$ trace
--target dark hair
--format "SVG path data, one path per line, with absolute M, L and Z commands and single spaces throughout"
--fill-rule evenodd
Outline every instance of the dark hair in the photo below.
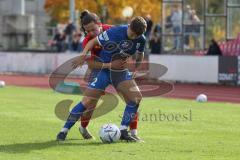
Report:
M 83 17 L 90 13 L 88 10 L 83 10 L 85 11 L 81 12 L 80 19 L 82 22 Z
M 95 23 L 99 23 L 100 21 L 99 17 L 94 13 L 89 12 L 91 11 L 85 10 L 81 13 L 80 19 L 81 23 L 81 27 L 85 34 L 86 34 L 85 30 L 83 26 L 93 22 Z
M 137 17 L 136 17 L 132 19 L 130 24 L 130 28 L 133 32 L 139 36 L 143 34 L 146 30 L 147 26 L 147 24 L 144 18 L 139 16 Z

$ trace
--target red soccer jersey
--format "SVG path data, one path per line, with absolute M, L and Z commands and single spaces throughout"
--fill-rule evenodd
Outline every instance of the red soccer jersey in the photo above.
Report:
M 91 52 L 91 56 L 88 58 L 86 59 L 89 60 L 89 59 L 92 60 L 94 59 L 94 57 L 98 56 L 100 52 L 102 49 L 103 48 L 99 45 L 95 45 L 92 49 Z M 85 48 L 85 47 L 90 40 L 96 37 L 92 37 L 89 35 L 87 35 L 84 39 L 82 43 L 82 47 Z M 100 23 L 101 28 L 102 26 L 103 31 L 105 31 L 111 28 L 112 26 L 113 25 L 103 24 Z

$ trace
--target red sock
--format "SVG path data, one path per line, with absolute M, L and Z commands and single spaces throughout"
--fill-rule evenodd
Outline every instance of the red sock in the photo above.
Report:
M 137 129 L 138 127 L 138 114 L 137 112 L 134 118 L 131 122 L 129 128 L 130 126 L 130 130 Z
M 86 128 L 88 125 L 90 120 L 93 113 L 93 109 L 92 111 L 88 111 L 87 113 L 83 114 L 83 116 L 81 116 L 81 121 L 80 124 L 81 122 L 81 127 Z
M 91 118 L 92 117 L 89 118 L 88 116 L 84 117 L 86 116 L 82 116 L 81 119 L 81 127 L 86 128 L 88 125 Z

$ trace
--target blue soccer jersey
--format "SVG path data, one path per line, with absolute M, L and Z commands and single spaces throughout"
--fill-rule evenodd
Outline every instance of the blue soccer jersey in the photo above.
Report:
M 97 38 L 99 42 L 99 43 L 103 48 L 99 55 L 99 61 L 106 63 L 112 62 L 111 61 L 115 58 L 125 58 L 133 55 L 137 52 L 141 53 L 144 52 L 145 44 L 146 41 L 144 35 L 140 36 L 136 39 L 129 39 L 127 35 L 127 31 L 128 27 L 127 25 L 120 25 L 122 26 L 117 26 L 110 29 L 100 34 Z M 126 70 L 119 72 L 111 71 L 107 69 L 102 69 L 104 70 L 94 70 L 92 71 L 92 75 L 89 81 L 88 87 L 95 89 L 105 90 L 106 87 L 110 84 L 111 84 L 116 88 L 121 82 L 132 79 L 132 73 L 127 70 Z
M 128 25 L 119 25 L 121 26 L 116 26 L 109 29 L 110 30 L 105 31 L 98 36 L 97 38 L 99 43 L 103 48 L 103 49 L 100 53 L 100 61 L 104 62 L 105 63 L 111 62 L 114 56 L 118 54 L 127 56 L 131 56 L 135 54 L 136 52 L 140 52 L 140 53 L 144 52 L 144 51 L 146 40 L 144 36 L 145 35 L 140 36 L 136 39 L 129 39 L 127 35 L 127 33 Z

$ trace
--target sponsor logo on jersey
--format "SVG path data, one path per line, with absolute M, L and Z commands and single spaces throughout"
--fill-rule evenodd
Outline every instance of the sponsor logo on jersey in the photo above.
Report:
M 114 41 L 110 41 L 108 42 L 103 46 L 104 50 L 113 52 L 117 50 L 118 48 L 118 47 L 117 43 L 113 42 Z

